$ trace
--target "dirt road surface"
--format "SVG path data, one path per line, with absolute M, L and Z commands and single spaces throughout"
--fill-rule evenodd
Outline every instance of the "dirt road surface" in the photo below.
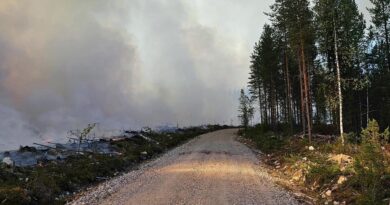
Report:
M 208 204 L 212 205 L 225 204 L 267 204 L 271 205 L 278 204 L 299 204 L 288 192 L 274 184 L 260 164 L 254 153 L 246 146 L 235 140 L 237 129 L 228 129 L 202 135 L 171 151 L 159 158 L 146 164 L 138 170 L 128 173 L 116 179 L 107 182 L 78 199 L 72 204 L 101 204 L 106 205 L 127 204 L 131 205 L 182 204 Z

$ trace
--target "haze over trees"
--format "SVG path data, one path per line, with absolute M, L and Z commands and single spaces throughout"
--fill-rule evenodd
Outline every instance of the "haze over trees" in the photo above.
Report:
M 252 97 L 257 100 L 260 112 L 260 123 L 275 127 L 283 125 L 291 131 L 302 130 L 311 141 L 313 129 L 320 130 L 324 127 L 339 131 L 336 133 L 351 132 L 359 133 L 362 127 L 366 127 L 369 119 L 376 119 L 382 129 L 390 125 L 390 69 L 389 36 L 390 1 L 371 0 L 373 5 L 369 9 L 372 21 L 367 23 L 363 15 L 359 10 L 354 0 L 315 0 L 311 6 L 308 0 L 277 0 L 271 7 L 271 12 L 267 14 L 271 21 L 271 25 L 265 25 L 259 40 L 255 45 L 251 58 L 250 76 L 248 85 Z

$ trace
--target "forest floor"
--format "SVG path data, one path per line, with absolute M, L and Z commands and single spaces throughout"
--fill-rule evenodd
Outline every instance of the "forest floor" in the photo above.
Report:
M 121 176 L 105 182 L 83 194 L 70 204 L 188 204 L 301 204 L 293 194 L 276 184 L 256 155 L 250 148 L 237 140 L 237 129 L 228 129 L 202 135 L 150 162 L 145 164 L 138 169 L 127 173 Z
M 273 178 L 276 183 L 286 188 L 303 200 L 315 204 L 343 205 L 350 204 L 379 204 L 388 205 L 390 200 L 390 144 L 383 140 L 388 138 L 388 131 L 380 132 L 378 126 L 375 121 L 371 121 L 368 127 L 361 132 L 358 139 L 355 135 L 347 134 L 347 142 L 343 146 L 337 136 L 329 135 L 314 135 L 311 143 L 303 135 L 298 133 L 294 135 L 270 131 L 266 126 L 258 125 L 238 132 L 240 136 L 238 140 L 250 147 L 255 151 L 260 150 L 257 155 L 264 167 Z

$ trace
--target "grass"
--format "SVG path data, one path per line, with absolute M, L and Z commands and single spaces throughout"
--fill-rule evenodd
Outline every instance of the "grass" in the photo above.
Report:
M 347 142 L 343 147 L 338 139 L 334 139 L 326 141 L 314 138 L 312 144 L 296 135 L 292 136 L 282 129 L 278 129 L 271 131 L 271 128 L 263 125 L 259 125 L 245 130 L 241 130 L 241 135 L 253 141 L 256 145 L 258 149 L 267 154 L 266 159 L 266 163 L 291 179 L 295 173 L 303 173 L 304 175 L 298 183 L 307 188 L 309 192 L 315 191 L 318 204 L 326 202 L 333 201 L 345 202 L 348 204 L 388 204 L 390 196 L 390 156 L 385 154 L 384 147 L 389 147 L 389 142 L 388 131 L 380 132 L 378 124 L 374 121 L 371 121 L 366 129 L 362 130 L 361 134 L 351 133 L 346 134 Z M 343 154 L 351 157 L 354 160 L 345 166 L 334 161 L 330 160 L 330 156 L 334 156 L 339 154 Z M 331 127 L 316 125 L 321 134 L 330 133 Z M 340 176 L 346 177 L 347 181 L 340 183 L 337 182 Z M 332 190 L 331 196 L 322 196 L 328 190 Z M 309 150 L 308 146 L 313 146 L 315 150 Z M 281 162 L 275 166 L 275 161 Z M 284 168 L 276 169 L 276 166 Z
M 312 184 L 316 183 L 320 184 L 325 185 L 329 184 L 337 180 L 338 176 L 342 175 L 342 173 L 337 165 L 331 162 L 327 161 L 321 161 L 325 163 L 316 163 L 316 165 L 311 167 L 309 171 L 306 176 L 306 183 L 308 184 Z

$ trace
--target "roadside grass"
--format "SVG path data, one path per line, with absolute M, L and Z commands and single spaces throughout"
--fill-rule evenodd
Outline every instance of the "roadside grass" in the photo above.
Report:
M 314 138 L 311 145 L 305 138 L 297 134 L 293 135 L 289 134 L 281 129 L 275 131 L 265 125 L 258 125 L 239 132 L 242 136 L 253 141 L 257 149 L 261 150 L 265 155 L 265 163 L 270 166 L 272 170 L 289 179 L 292 184 L 297 184 L 306 189 L 307 193 L 313 195 L 317 199 L 316 203 L 321 204 L 327 203 L 354 204 L 389 204 L 390 194 L 390 149 L 388 131 L 380 132 L 378 124 L 374 120 L 370 122 L 368 127 L 359 134 L 350 133 L 346 134 L 347 142 L 343 147 L 338 139 L 329 135 L 321 134 Z M 326 126 L 322 126 L 321 133 L 329 133 L 330 128 Z
M 27 204 L 49 204 L 54 205 L 59 204 L 63 204 L 72 199 L 73 195 L 84 188 L 95 184 L 126 171 L 133 169 L 140 163 L 146 160 L 154 157 L 199 135 L 209 132 L 225 128 L 224 126 L 210 126 L 206 129 L 196 128 L 181 129 L 179 133 L 150 133 L 149 137 L 158 142 L 158 144 L 146 142 L 138 143 L 128 139 L 110 142 L 121 155 L 108 155 L 87 153 L 83 155 L 71 156 L 62 161 L 50 161 L 39 166 L 29 167 L 8 167 L 4 165 L 0 165 L 0 204 L 22 205 Z

